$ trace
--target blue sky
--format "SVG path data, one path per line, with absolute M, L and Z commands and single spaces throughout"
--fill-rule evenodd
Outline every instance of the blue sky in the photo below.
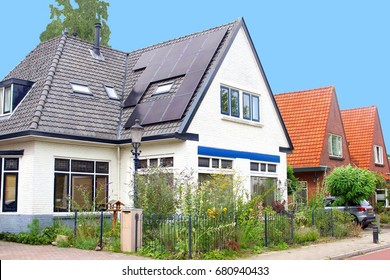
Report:
M 108 21 L 111 31 L 110 45 L 117 50 L 130 51 L 163 41 L 233 21 L 240 17 L 244 18 L 270 84 L 273 93 L 302 90 L 332 85 L 335 86 L 340 108 L 345 109 L 376 105 L 378 108 L 386 144 L 390 154 L 390 108 L 389 103 L 390 35 L 389 31 L 390 21 L 390 1 L 382 0 L 364 1 L 360 0 L 348 1 L 275 0 L 207 1 L 202 0 L 192 1 L 134 1 L 110 0 Z M 1 2 L 0 30 L 2 35 L 0 53 L 0 80 L 34 48 L 39 44 L 39 35 L 50 21 L 49 5 L 55 0 L 15 0 Z

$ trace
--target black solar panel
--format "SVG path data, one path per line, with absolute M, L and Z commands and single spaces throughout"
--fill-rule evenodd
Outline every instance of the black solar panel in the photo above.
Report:
M 133 70 L 141 69 L 146 67 L 130 93 L 124 105 L 126 107 L 136 106 L 135 110 L 126 124 L 126 128 L 130 127 L 129 121 L 136 118 L 132 116 L 136 114 L 143 124 L 168 121 L 181 118 L 196 89 L 210 62 L 226 32 L 227 28 L 219 30 L 202 35 L 144 53 L 136 64 Z M 167 99 L 157 100 L 153 102 L 145 102 L 138 104 L 150 83 L 161 81 L 166 79 L 186 75 L 176 94 L 172 99 Z M 140 111 L 149 111 L 147 113 Z

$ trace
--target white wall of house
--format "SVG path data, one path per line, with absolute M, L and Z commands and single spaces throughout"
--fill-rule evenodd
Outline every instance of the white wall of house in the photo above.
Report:
M 61 158 L 85 160 L 109 161 L 109 180 L 110 186 L 109 195 L 109 199 L 117 197 L 118 189 L 118 167 L 116 146 L 105 145 L 101 144 L 84 143 L 60 140 L 55 141 L 53 140 L 46 141 L 43 139 L 15 144 L 11 146 L 1 146 L 1 150 L 15 150 L 24 149 L 24 155 L 20 157 L 19 164 L 18 191 L 17 204 L 17 214 L 53 214 L 54 186 L 54 164 L 55 158 Z M 8 215 L 12 215 L 16 213 L 8 213 Z
M 257 64 L 256 58 L 253 52 L 249 41 L 244 30 L 241 28 L 232 44 L 197 112 L 187 132 L 199 134 L 199 145 L 203 146 L 258 153 L 280 156 L 280 163 L 278 163 L 276 176 L 282 185 L 286 180 L 286 154 L 279 152 L 279 147 L 288 147 L 288 142 L 286 138 L 262 74 Z M 240 118 L 232 117 L 221 114 L 220 85 L 224 85 L 260 96 L 260 123 L 246 120 L 242 118 L 242 95 L 240 95 Z M 254 174 L 250 170 L 250 160 L 246 159 L 236 159 L 234 162 L 234 169 L 236 169 L 239 175 L 246 179 L 245 186 L 248 191 L 250 187 L 250 176 Z M 275 176 L 270 174 L 263 174 L 263 176 Z

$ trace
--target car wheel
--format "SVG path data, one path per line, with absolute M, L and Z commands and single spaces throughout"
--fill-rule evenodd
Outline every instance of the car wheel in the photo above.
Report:
M 362 227 L 362 229 L 364 229 L 368 227 L 368 224 L 363 224 Z

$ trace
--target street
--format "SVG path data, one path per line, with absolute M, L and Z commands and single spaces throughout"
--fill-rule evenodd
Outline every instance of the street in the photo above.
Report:
M 347 260 L 390 260 L 390 249 L 388 248 L 389 249 L 385 249 L 378 251 L 374 251 L 376 252 L 369 253 L 362 255 L 350 258 Z

